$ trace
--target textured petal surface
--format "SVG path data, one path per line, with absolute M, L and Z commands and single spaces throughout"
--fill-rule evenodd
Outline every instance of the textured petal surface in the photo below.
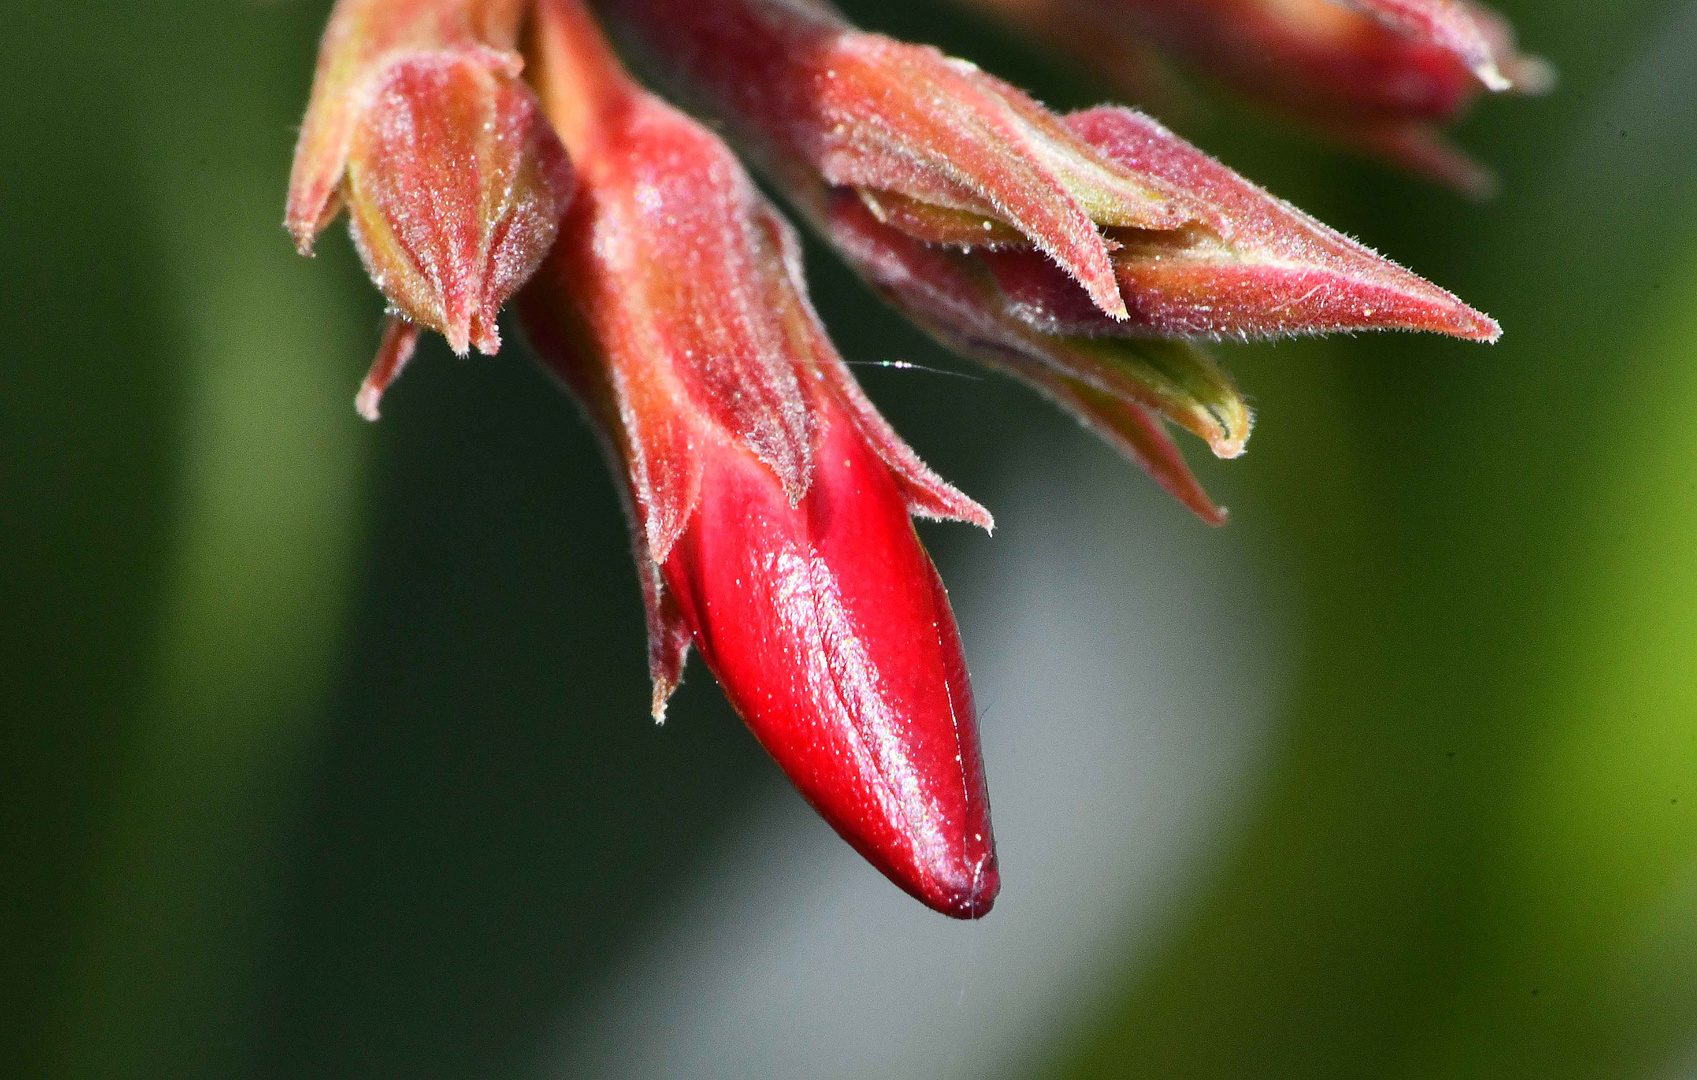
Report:
M 370 277 L 389 302 L 390 317 L 381 346 L 355 401 L 361 415 L 375 420 L 381 396 L 411 356 L 421 327 L 442 333 L 456 353 L 499 350 L 498 311 L 545 257 L 576 184 L 570 162 L 520 74 L 524 61 L 513 49 L 525 0 L 339 0 L 323 37 L 310 101 L 295 151 L 284 221 L 301 253 L 310 256 L 317 234 L 347 207 L 353 240 Z
M 1491 342 L 1501 334 L 1496 323 L 1446 291 L 1405 270 L 1254 185 L 1145 116 L 1130 109 L 1103 107 L 1068 116 L 1069 125 L 1096 148 L 1167 190 L 1187 208 L 1197 225 L 1167 232 L 1116 230 L 1115 271 L 1132 316 L 1125 322 L 1107 321 L 1076 297 L 1072 286 L 1040 261 L 1012 251 L 985 254 L 1004 290 L 1031 324 L 1049 333 L 1194 335 L 1244 338 L 1372 329 L 1420 330 Z
M 546 106 L 580 167 L 583 184 L 549 260 L 521 296 L 520 311 L 537 352 L 576 392 L 602 431 L 629 494 L 648 621 L 656 716 L 681 676 L 687 643 L 693 640 L 749 728 L 804 795 L 844 838 L 903 889 L 948 915 L 970 919 L 987 913 L 999 884 L 966 666 L 944 590 L 911 525 L 910 511 L 990 523 L 987 513 L 927 470 L 863 398 L 806 301 L 796 239 L 715 135 L 627 81 L 583 9 L 564 0 L 543 0 L 533 62 Z
M 1195 344 L 1123 338 L 1066 337 L 1042 333 L 1016 312 L 978 255 L 945 250 L 922 243 L 877 221 L 856 198 L 845 194 L 834 200 L 827 226 L 829 236 L 848 261 L 891 302 L 950 348 L 1027 382 L 1094 429 L 1212 524 L 1222 519 L 1166 437 L 1151 409 L 1208 441 L 1217 456 L 1231 457 L 1241 453 L 1249 434 L 1250 412 L 1228 377 Z M 1079 303 L 1076 286 L 1066 283 Z
M 499 349 L 496 315 L 510 294 L 532 274 L 553 242 L 559 219 L 574 186 L 567 154 L 541 114 L 534 95 L 517 77 L 517 57 L 485 50 L 410 55 L 386 68 L 355 128 L 347 165 L 346 196 L 355 243 L 374 282 L 406 318 L 443 334 L 456 352 L 464 354 L 472 344 L 488 354 Z
M 1077 139 L 1054 115 L 1013 87 L 939 51 L 857 31 L 828 9 L 805 0 L 737 0 L 709 5 L 682 0 L 616 0 L 611 6 L 687 92 L 737 126 L 772 166 L 789 171 L 793 183 L 849 186 L 866 192 L 873 206 L 911 201 L 923 209 L 966 211 L 1039 249 L 1067 272 L 1110 317 L 1124 317 L 1099 225 L 1170 228 L 1184 221 L 1169 200 Z
M 356 125 L 374 94 L 382 71 L 395 59 L 419 52 L 486 48 L 509 51 L 513 48 L 525 0 L 339 0 L 332 13 L 320 46 L 311 97 L 296 146 L 285 221 L 303 255 L 310 253 L 314 238 L 340 210 L 339 191 Z

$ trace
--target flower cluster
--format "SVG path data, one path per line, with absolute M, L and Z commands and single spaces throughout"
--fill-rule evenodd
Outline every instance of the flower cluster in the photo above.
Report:
M 884 421 L 840 359 L 808 298 L 796 234 L 743 170 L 749 160 L 848 264 L 904 314 L 955 350 L 1026 382 L 1092 427 L 1207 522 L 1224 522 L 1169 435 L 1169 424 L 1197 435 L 1222 458 L 1243 452 L 1252 414 L 1203 341 L 1393 327 L 1494 341 L 1497 324 L 1451 295 L 1277 200 L 1132 108 L 1102 107 L 1062 117 L 968 62 L 857 29 L 817 0 L 606 0 L 595 14 L 579 0 L 339 0 L 326 33 L 291 178 L 286 222 L 302 252 L 344 207 L 360 257 L 391 307 L 383 341 L 355 403 L 369 419 L 427 327 L 460 352 L 498 350 L 497 314 L 510 299 L 534 352 L 584 406 L 626 498 L 647 617 L 654 717 L 661 718 L 693 644 L 755 736 L 825 820 L 896 884 L 939 912 L 970 919 L 988 912 L 1000 884 L 967 667 L 945 590 L 911 523 L 914 515 L 992 526 L 989 512 L 934 474 Z M 1408 150 L 1469 96 L 1458 76 L 1494 89 L 1543 81 L 1542 68 L 1516 55 L 1502 23 L 1456 0 L 981 0 L 1059 41 L 1097 20 L 1119 55 L 1158 46 L 1181 52 L 1243 89 L 1416 164 L 1433 162 Z M 597 14 L 739 147 L 641 87 L 619 63 Z

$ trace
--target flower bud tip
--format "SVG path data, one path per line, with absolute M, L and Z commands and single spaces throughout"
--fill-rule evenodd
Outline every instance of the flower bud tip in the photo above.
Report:
M 1485 60 L 1473 67 L 1474 72 L 1484 86 L 1492 92 L 1505 92 L 1514 88 L 1515 83 L 1503 75 L 1498 66 L 1497 62 L 1493 58 Z
M 963 883 L 955 883 L 941 887 L 936 896 L 926 901 L 936 910 L 953 918 L 965 920 L 976 920 L 984 917 L 991 911 L 1000 889 L 999 868 L 993 856 L 981 856 L 974 866 L 971 878 Z

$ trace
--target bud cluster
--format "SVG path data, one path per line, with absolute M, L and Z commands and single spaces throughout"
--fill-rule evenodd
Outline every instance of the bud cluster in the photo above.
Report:
M 660 720 L 694 646 L 754 735 L 823 817 L 876 867 L 931 908 L 966 919 L 988 912 L 1000 882 L 966 661 L 945 590 L 911 523 L 914 515 L 991 526 L 990 513 L 933 473 L 881 417 L 840 359 L 808 298 L 797 236 L 718 135 L 644 89 L 625 71 L 584 0 L 340 0 L 329 22 L 291 179 L 286 222 L 302 252 L 344 207 L 358 252 L 391 307 L 383 341 L 355 404 L 368 419 L 428 328 L 458 352 L 498 350 L 497 312 L 511 298 L 534 352 L 584 406 L 626 499 L 647 616 L 654 716 Z M 1089 425 L 1208 523 L 1226 520 L 1191 472 L 1167 425 L 1194 433 L 1222 458 L 1244 452 L 1252 412 L 1205 342 L 1368 329 L 1424 330 L 1489 342 L 1500 332 L 1492 319 L 1263 191 L 1137 111 L 1107 106 L 1062 116 L 967 62 L 855 28 L 818 0 L 605 0 L 604 13 L 688 101 L 708 114 L 846 262 L 905 315 L 954 350 L 1021 379 Z M 1452 115 L 1466 93 L 1442 81 L 1456 71 L 1490 89 L 1539 81 L 1541 68 L 1515 54 L 1503 25 L 1460 0 L 1278 0 L 981 0 L 1051 36 L 1099 17 L 1202 59 L 1247 88 L 1290 91 L 1282 103 L 1329 101 L 1307 112 L 1384 133 Z M 1393 41 L 1432 79 L 1412 113 L 1348 75 L 1368 40 Z M 1208 43 L 1249 33 L 1276 62 L 1257 85 Z

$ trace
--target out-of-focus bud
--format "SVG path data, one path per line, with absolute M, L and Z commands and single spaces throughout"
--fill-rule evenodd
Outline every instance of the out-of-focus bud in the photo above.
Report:
M 1162 74 L 1151 50 L 1159 50 L 1241 93 L 1339 141 L 1471 194 L 1486 195 L 1495 187 L 1493 174 L 1447 142 L 1439 128 L 1462 114 L 1482 89 L 1540 94 L 1552 85 L 1553 71 L 1544 61 L 1518 53 L 1510 26 L 1496 14 L 1468 0 L 970 0 L 1053 43 L 1137 100 L 1147 100 Z
M 540 0 L 531 62 L 547 110 L 578 165 L 582 188 L 547 262 L 519 296 L 521 319 L 537 351 L 575 392 L 603 433 L 629 498 L 647 609 L 656 718 L 661 716 L 693 640 L 746 724 L 807 799 L 843 837 L 902 888 L 940 912 L 969 919 L 988 912 L 999 884 L 970 688 L 948 597 L 912 527 L 910 513 L 990 524 L 987 512 L 930 472 L 876 413 L 834 351 L 807 300 L 795 237 L 716 136 L 630 83 L 576 0 Z
M 1341 1 L 1418 41 L 1428 42 L 1449 52 L 1468 67 L 1484 87 L 1492 91 L 1541 92 L 1549 88 L 1553 73 L 1542 60 L 1517 53 L 1512 28 L 1501 16 L 1468 0 L 1343 0 Z
M 524 61 L 513 49 L 523 4 L 517 0 L 340 0 L 324 35 L 312 97 L 296 151 L 285 223 L 307 255 L 318 232 L 346 205 L 356 246 L 373 280 L 389 300 L 396 318 L 439 331 L 461 355 L 473 345 L 490 354 L 500 347 L 495 315 L 507 298 L 529 277 L 549 249 L 574 184 L 569 160 L 520 75 Z M 361 395 L 362 411 L 372 415 L 384 382 L 378 364 Z

